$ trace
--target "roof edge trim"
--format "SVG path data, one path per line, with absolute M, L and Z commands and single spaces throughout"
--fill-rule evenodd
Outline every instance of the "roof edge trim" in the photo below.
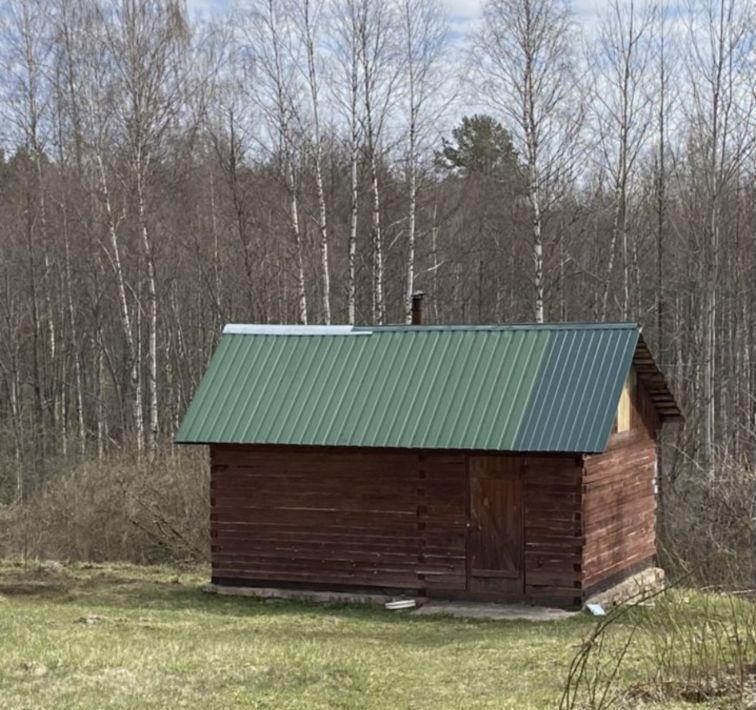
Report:
M 289 336 L 311 336 L 334 335 L 370 335 L 373 331 L 367 330 L 356 330 L 352 325 L 277 325 L 245 324 L 225 324 L 222 335 L 266 335 Z

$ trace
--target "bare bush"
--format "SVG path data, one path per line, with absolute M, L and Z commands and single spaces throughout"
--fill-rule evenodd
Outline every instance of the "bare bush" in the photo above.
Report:
M 673 578 L 690 574 L 692 581 L 700 585 L 712 585 L 734 589 L 753 589 L 756 585 L 756 471 L 745 463 L 721 456 L 710 469 L 688 463 L 683 466 L 664 491 L 662 537 L 660 541 L 661 561 L 668 574 Z
M 168 455 L 151 463 L 137 465 L 131 457 L 112 457 L 101 462 L 87 462 L 64 466 L 46 479 L 34 496 L 3 508 L 0 514 L 0 555 L 71 560 L 127 560 L 136 562 L 193 561 L 207 559 L 208 523 L 208 469 L 205 455 L 194 451 L 184 451 L 174 456 Z
M 676 589 L 667 591 L 655 597 L 642 599 L 630 607 L 619 608 L 597 623 L 582 645 L 572 662 L 560 704 L 560 710 L 636 707 L 642 702 L 723 702 L 730 708 L 748 708 L 756 693 L 756 603 L 734 594 L 721 595 L 705 594 L 692 590 Z

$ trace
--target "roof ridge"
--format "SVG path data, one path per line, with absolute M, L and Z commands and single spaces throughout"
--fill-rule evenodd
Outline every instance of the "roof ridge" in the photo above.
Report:
M 490 324 L 450 324 L 416 325 L 393 324 L 366 326 L 354 326 L 355 331 L 363 329 L 375 331 L 387 330 L 406 331 L 443 330 L 512 330 L 517 329 L 540 330 L 587 330 L 626 329 L 641 329 L 637 322 L 616 322 L 604 323 L 582 322 L 555 322 L 553 323 L 512 323 Z
M 224 326 L 223 335 L 274 335 L 278 336 L 285 335 L 291 336 L 312 335 L 370 335 L 370 330 L 356 330 L 353 326 L 347 325 L 299 325 L 277 324 L 251 324 L 229 323 Z
M 640 326 L 634 322 L 613 322 L 605 323 L 583 322 L 555 322 L 553 323 L 512 323 L 490 324 L 450 324 L 416 325 L 393 324 L 372 326 L 362 325 L 357 326 L 347 325 L 307 325 L 236 323 L 227 323 L 223 330 L 223 335 L 321 335 L 325 336 L 344 335 L 367 335 L 371 333 L 391 332 L 502 332 L 524 330 L 532 331 L 607 330 L 640 330 Z

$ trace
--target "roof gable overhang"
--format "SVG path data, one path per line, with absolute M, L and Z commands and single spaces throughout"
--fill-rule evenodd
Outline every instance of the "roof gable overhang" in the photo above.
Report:
M 632 366 L 650 399 L 661 422 L 679 422 L 684 420 L 682 412 L 667 384 L 666 379 L 656 363 L 648 346 L 641 333 L 638 339 L 632 361 Z

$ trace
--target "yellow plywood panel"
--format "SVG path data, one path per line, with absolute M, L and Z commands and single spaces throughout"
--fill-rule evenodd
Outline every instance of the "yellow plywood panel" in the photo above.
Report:
M 631 369 L 623 387 L 618 407 L 617 416 L 617 432 L 628 431 L 631 427 L 632 398 L 635 386 L 635 371 Z

